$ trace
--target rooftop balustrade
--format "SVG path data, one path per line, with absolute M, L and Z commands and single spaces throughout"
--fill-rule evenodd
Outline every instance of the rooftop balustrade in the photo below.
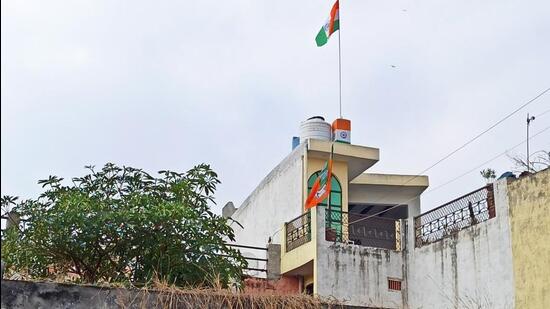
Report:
M 496 216 L 494 203 L 493 186 L 490 184 L 486 186 L 460 197 L 422 214 L 414 218 L 415 228 L 415 242 L 417 247 L 437 241 L 460 230 L 487 220 Z

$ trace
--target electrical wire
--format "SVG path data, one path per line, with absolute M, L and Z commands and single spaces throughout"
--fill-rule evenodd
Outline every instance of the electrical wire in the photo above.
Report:
M 509 151 L 519 146 L 537 136 L 550 129 L 550 127 L 546 127 L 546 128 L 538 132 L 532 136 L 526 139 L 514 146 L 508 149 L 502 153 L 494 157 L 480 165 L 472 169 L 465 173 L 460 175 L 441 185 L 440 185 L 435 188 L 430 190 L 425 193 L 426 194 L 430 193 L 444 186 L 449 184 L 462 177 L 474 171 L 480 167 L 492 161 L 505 154 Z M 347 224 L 349 225 L 371 218 L 388 211 L 397 207 L 407 205 L 407 203 L 414 200 L 419 197 L 415 197 L 403 202 L 398 204 L 391 207 L 375 213 L 349 223 Z
M 506 154 L 510 151 L 520 146 L 528 140 L 526 139 L 521 142 L 509 148 L 505 151 L 488 160 L 472 169 L 446 182 L 432 189 L 428 190 L 425 194 L 431 193 L 432 192 L 459 179 L 468 174 L 480 168 L 502 156 Z M 533 138 L 537 136 L 550 129 L 550 126 L 549 126 L 530 137 L 529 139 Z
M 545 94 L 550 90 L 550 88 L 547 88 L 536 96 L 525 103 L 513 111 L 509 114 L 492 125 L 491 126 L 474 137 L 436 162 L 409 179 L 409 180 L 402 185 L 408 184 L 410 182 L 439 164 L 467 146 L 503 122 L 522 109 L 532 103 Z
M 525 103 L 523 104 L 507 115 L 465 143 L 428 167 L 415 175 L 411 177 L 405 182 L 399 185 L 405 185 L 409 183 L 413 180 L 419 177 L 423 174 L 436 166 L 453 155 L 467 146 L 503 122 L 522 109 L 535 101 L 550 91 L 550 88 L 547 88 Z M 393 207 L 382 211 L 382 213 L 394 208 Z M 389 195 L 385 195 L 381 200 L 385 199 Z
M 550 113 L 550 109 L 547 110 L 535 116 L 537 118 L 539 118 L 544 115 L 548 113 L 549 111 Z

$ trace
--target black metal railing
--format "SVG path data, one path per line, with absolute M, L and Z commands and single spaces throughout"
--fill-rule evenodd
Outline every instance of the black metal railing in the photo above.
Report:
M 311 241 L 311 212 L 309 211 L 300 216 L 285 224 L 286 242 L 286 252 L 290 251 L 310 241 Z
M 417 247 L 421 246 L 425 244 L 437 241 L 460 230 L 495 217 L 495 212 L 493 192 L 493 186 L 491 184 L 467 194 L 445 204 L 420 215 L 414 218 L 415 226 L 415 242 Z
M 253 274 L 250 272 L 263 272 L 267 273 L 267 265 L 268 261 L 267 256 L 267 248 L 254 246 L 236 244 L 226 243 L 226 245 L 238 249 L 243 257 L 248 262 L 248 266 L 244 268 L 244 273 L 248 275 Z M 266 256 L 264 258 L 256 257 L 256 255 Z M 219 254 L 219 256 L 229 257 L 231 256 Z
M 396 219 L 376 216 L 371 216 L 353 213 L 344 212 L 326 208 L 325 211 L 326 215 L 325 226 L 325 240 L 359 245 L 363 246 L 395 250 L 399 250 L 400 239 L 401 237 L 400 221 Z

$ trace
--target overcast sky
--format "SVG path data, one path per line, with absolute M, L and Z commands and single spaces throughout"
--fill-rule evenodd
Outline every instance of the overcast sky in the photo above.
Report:
M 217 193 L 219 207 L 231 200 L 238 206 L 272 168 L 291 151 L 291 137 L 298 134 L 299 122 L 313 115 L 322 115 L 331 121 L 338 116 L 338 42 L 336 36 L 319 49 L 313 40 L 329 13 L 333 0 L 133 1 L 30 1 L 3 0 L 1 6 L 1 193 L 35 198 L 41 189 L 35 182 L 52 174 L 68 178 L 84 174 L 83 165 L 111 162 L 142 168 L 150 172 L 166 169 L 183 171 L 205 161 L 218 172 L 222 182 Z M 550 86 L 550 0 L 441 1 L 437 0 L 395 1 L 341 0 L 343 115 L 352 121 L 352 143 L 380 148 L 380 162 L 371 169 L 375 172 L 416 174 Z M 536 115 L 550 109 L 550 92 L 460 152 L 428 172 L 433 188 L 467 171 L 524 140 L 526 112 Z M 430 209 L 484 184 L 478 170 L 423 197 L 423 210 Z M 550 149 L 550 129 L 531 140 L 531 150 Z M 504 156 L 486 165 L 497 170 L 498 175 L 512 167 L 511 161 Z M 550 112 L 533 121 L 530 132 L 535 133 L 550 126 Z M 525 144 L 511 153 L 525 155 Z

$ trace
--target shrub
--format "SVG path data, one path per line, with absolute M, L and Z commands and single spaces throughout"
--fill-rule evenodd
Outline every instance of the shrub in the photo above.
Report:
M 25 222 L 18 229 L 11 229 L 5 233 L 2 243 L 2 258 L 9 268 L 28 273 L 31 277 L 42 278 L 50 276 L 51 272 L 74 273 L 85 283 L 106 282 L 124 282 L 145 283 L 155 278 L 180 285 L 214 284 L 214 278 L 227 285 L 231 279 L 240 279 L 246 262 L 239 252 L 224 243 L 228 240 L 234 241 L 234 233 L 226 219 L 213 213 L 208 205 L 214 202 L 213 194 L 219 181 L 216 173 L 203 163 L 184 173 L 160 170 L 161 177 L 155 178 L 142 170 L 129 167 L 120 167 L 109 163 L 97 172 L 93 166 L 88 166 L 89 173 L 82 177 L 73 178 L 71 186 L 62 185 L 63 179 L 53 176 L 38 182 L 46 189 L 38 198 L 17 202 L 16 198 L 5 196 L 1 199 L 3 208 L 10 206 Z

